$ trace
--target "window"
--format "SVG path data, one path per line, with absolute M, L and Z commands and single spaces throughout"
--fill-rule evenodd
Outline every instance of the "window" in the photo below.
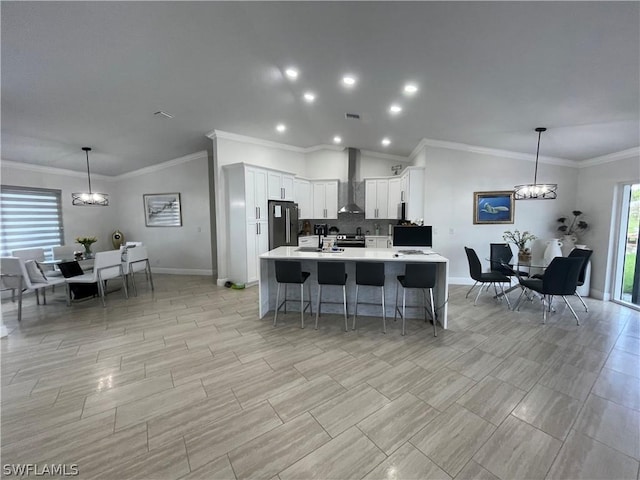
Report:
M 46 257 L 51 258 L 51 247 L 62 245 L 63 241 L 63 231 L 61 209 L 61 190 L 55 190 L 1 185 L 0 190 L 0 207 L 1 219 L 0 252 L 2 256 L 9 256 L 13 250 L 29 248 L 44 248 Z

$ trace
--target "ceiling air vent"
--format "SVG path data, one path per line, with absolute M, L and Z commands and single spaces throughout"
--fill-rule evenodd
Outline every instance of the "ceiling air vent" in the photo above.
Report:
M 360 115 L 359 114 L 351 113 L 345 113 L 345 118 L 348 119 L 360 119 Z

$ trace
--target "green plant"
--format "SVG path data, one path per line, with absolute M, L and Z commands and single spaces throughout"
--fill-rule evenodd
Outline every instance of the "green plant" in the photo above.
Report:
M 95 237 L 76 237 L 75 241 L 80 244 L 82 245 L 86 248 L 96 242 L 97 242 L 97 238 Z
M 584 214 L 580 211 L 576 210 L 572 212 L 573 218 L 569 224 L 567 224 L 569 221 L 568 217 L 561 217 L 557 220 L 560 224 L 557 229 L 560 232 L 565 235 L 576 235 L 583 232 L 589 228 L 589 224 L 585 221 L 579 218 Z
M 517 229 L 513 231 L 505 231 L 503 235 L 503 239 L 508 242 L 515 244 L 518 248 L 519 252 L 528 252 L 529 249 L 526 246 L 527 242 L 535 240 L 537 237 L 529 232 L 527 231 L 521 232 Z

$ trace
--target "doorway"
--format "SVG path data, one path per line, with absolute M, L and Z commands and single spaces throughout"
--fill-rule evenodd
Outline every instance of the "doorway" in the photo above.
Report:
M 614 299 L 620 302 L 640 309 L 640 255 L 638 255 L 638 241 L 640 234 L 640 183 L 623 185 L 623 193 L 618 244 L 618 259 L 616 273 L 615 290 Z

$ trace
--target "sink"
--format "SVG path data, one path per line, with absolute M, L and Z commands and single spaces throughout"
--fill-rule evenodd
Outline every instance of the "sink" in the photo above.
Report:
M 295 251 L 306 252 L 321 252 L 322 250 L 321 248 L 315 247 L 300 247 Z

